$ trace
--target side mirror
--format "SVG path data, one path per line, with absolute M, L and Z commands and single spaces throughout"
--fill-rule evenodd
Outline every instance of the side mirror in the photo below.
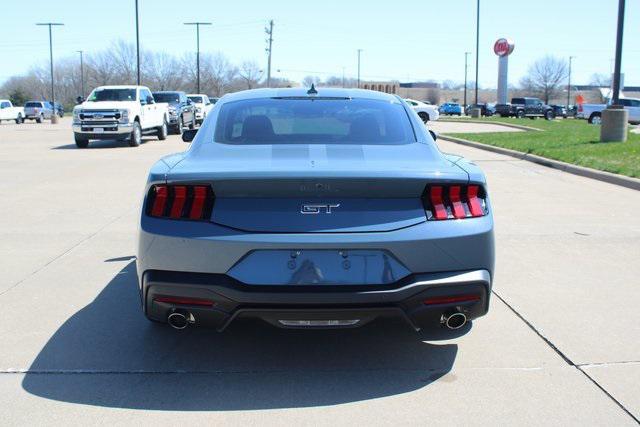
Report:
M 76 99 L 77 104 L 80 104 L 84 102 L 84 98 L 82 96 L 78 96 Z
M 147 104 L 154 104 L 154 100 L 152 96 L 147 96 L 146 101 Z
M 182 134 L 182 138 L 183 142 L 192 142 L 196 135 L 198 131 L 197 129 L 187 129 L 189 130 L 185 130 Z
M 429 132 L 434 141 L 436 141 L 438 136 L 436 132 L 430 129 L 429 128 Z

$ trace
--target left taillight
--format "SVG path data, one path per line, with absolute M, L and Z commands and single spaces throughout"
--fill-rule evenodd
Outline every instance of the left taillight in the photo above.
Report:
M 482 185 L 472 184 L 467 185 L 457 184 L 450 185 L 429 185 L 426 187 L 422 197 L 428 220 L 437 220 L 460 219 L 479 217 L 487 215 L 488 211 L 486 200 L 486 193 Z
M 152 185 L 147 196 L 146 211 L 147 215 L 158 218 L 203 221 L 209 220 L 213 208 L 214 200 L 214 195 L 210 186 L 206 185 Z

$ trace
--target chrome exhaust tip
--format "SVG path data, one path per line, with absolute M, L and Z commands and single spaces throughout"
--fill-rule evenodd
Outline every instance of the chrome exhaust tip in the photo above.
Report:
M 190 324 L 195 323 L 195 319 L 191 313 L 184 311 L 174 311 L 167 317 L 167 321 L 169 325 L 175 329 L 179 330 L 183 330 Z
M 443 314 L 440 322 L 443 324 L 449 329 L 454 330 L 461 328 L 467 323 L 467 318 L 465 314 L 460 312 L 456 312 L 449 315 Z

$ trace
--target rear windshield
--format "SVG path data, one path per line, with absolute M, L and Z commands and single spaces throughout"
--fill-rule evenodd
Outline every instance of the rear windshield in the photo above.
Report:
M 89 102 L 110 101 L 136 101 L 136 89 L 119 89 L 95 89 L 91 94 L 88 99 Z
M 251 99 L 227 103 L 222 106 L 216 126 L 215 142 L 235 144 L 313 143 L 324 144 L 404 144 L 415 142 L 415 136 L 409 119 L 405 110 L 399 101 L 389 101 L 361 99 L 326 98 L 294 98 Z
M 203 97 L 199 96 L 188 96 L 188 97 L 192 102 L 197 103 L 203 103 Z
M 180 101 L 180 97 L 179 93 L 153 93 L 154 100 L 157 102 L 168 103 L 179 103 Z
M 525 104 L 525 99 L 523 98 L 512 98 L 511 103 L 514 104 Z
M 27 102 L 25 105 L 25 107 L 42 107 L 42 103 L 40 102 Z

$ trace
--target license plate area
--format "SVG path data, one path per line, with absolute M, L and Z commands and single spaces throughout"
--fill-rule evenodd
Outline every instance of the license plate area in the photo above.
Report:
M 312 250 L 292 249 L 290 250 L 260 250 L 252 251 L 229 270 L 227 274 L 243 283 L 253 285 L 361 285 L 384 285 L 392 283 L 405 277 L 411 273 L 389 252 L 385 250 Z

